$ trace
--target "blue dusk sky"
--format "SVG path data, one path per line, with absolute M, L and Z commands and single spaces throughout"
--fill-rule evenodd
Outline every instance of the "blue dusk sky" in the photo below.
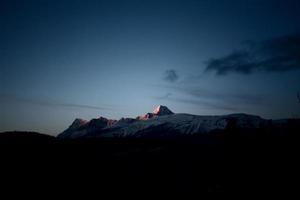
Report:
M 153 0 L 145 1 L 139 0 L 133 1 L 43 0 L 0 0 L 0 132 L 14 130 L 36 131 L 56 135 L 69 126 L 75 118 L 83 118 L 88 120 L 102 116 L 108 118 L 134 117 L 153 110 L 156 105 L 167 105 L 173 112 L 203 115 L 214 115 L 234 113 L 248 113 L 271 119 L 300 117 L 300 105 L 296 95 L 300 88 L 300 0 L 294 0 L 190 0 L 175 1 Z

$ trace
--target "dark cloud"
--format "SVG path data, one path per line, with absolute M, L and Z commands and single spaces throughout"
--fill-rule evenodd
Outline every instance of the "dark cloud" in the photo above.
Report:
M 51 102 L 46 100 L 34 99 L 20 97 L 12 95 L 0 95 L 0 101 L 13 102 L 23 103 L 36 105 L 45 106 L 56 107 L 75 108 L 89 109 L 102 110 L 110 110 L 110 108 L 94 106 L 89 105 L 77 104 L 68 103 L 60 102 Z
M 260 42 L 248 41 L 243 45 L 245 45 L 243 49 L 237 50 L 226 56 L 219 58 L 214 58 L 210 59 L 207 63 L 206 71 L 214 71 L 218 75 L 225 75 L 232 72 L 244 74 L 250 74 L 256 72 L 262 71 L 267 72 L 283 72 L 293 70 L 300 70 L 300 34 L 295 34 L 293 35 L 285 36 Z
M 164 73 L 164 80 L 172 83 L 177 81 L 179 78 L 179 77 L 176 71 L 172 69 L 170 70 L 166 70 Z

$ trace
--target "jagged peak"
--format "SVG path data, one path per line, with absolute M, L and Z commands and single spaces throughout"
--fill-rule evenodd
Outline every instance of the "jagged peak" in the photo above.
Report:
M 76 118 L 71 125 L 70 128 L 77 128 L 86 124 L 87 122 L 88 124 L 88 121 L 80 118 Z
M 166 106 L 161 105 L 157 106 L 153 111 L 153 114 L 158 115 L 166 115 L 175 114 Z
M 104 117 L 100 116 L 97 118 L 95 119 L 98 120 L 102 120 L 106 121 L 110 120 Z
M 146 113 L 146 114 L 142 116 L 139 116 L 135 119 L 142 120 L 146 120 L 159 116 L 169 115 L 174 114 L 167 106 L 160 105 L 158 106 L 154 109 L 152 113 Z

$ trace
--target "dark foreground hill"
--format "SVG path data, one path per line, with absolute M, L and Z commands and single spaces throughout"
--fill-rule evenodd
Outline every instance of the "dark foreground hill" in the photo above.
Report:
M 26 187 L 45 190 L 49 193 L 59 190 L 67 191 L 74 193 L 81 191 L 90 191 L 100 196 L 107 192 L 112 195 L 116 194 L 144 192 L 144 194 L 161 191 L 168 194 L 192 194 L 196 195 L 209 192 L 228 192 L 248 194 L 261 193 L 298 192 L 299 158 L 299 130 L 294 121 L 290 123 L 290 128 L 286 130 L 285 134 L 277 134 L 276 130 L 254 129 L 239 129 L 232 127 L 206 135 L 189 136 L 169 138 L 143 138 L 105 138 L 83 139 L 61 139 L 35 133 L 14 132 L 0 133 L 1 175 L 1 180 L 7 188 L 22 188 Z M 253 137 L 244 137 L 250 133 Z

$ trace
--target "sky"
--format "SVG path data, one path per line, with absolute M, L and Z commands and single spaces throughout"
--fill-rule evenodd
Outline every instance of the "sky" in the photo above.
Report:
M 101 1 L 79 0 L 0 0 L 0 132 L 16 130 L 35 131 L 56 135 L 68 127 L 75 118 L 91 119 L 102 116 L 107 118 L 118 119 L 122 117 L 134 117 L 151 111 L 158 105 L 167 105 L 174 113 L 188 113 L 200 115 L 217 115 L 235 113 L 248 113 L 271 119 L 300 117 L 300 104 L 296 94 L 300 91 L 300 0 L 181 0 L 117 1 L 113 0 Z

